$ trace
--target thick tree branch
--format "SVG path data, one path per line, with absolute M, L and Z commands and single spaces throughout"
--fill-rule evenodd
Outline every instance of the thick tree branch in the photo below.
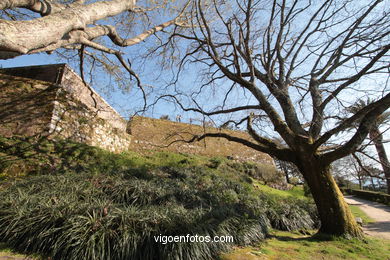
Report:
M 374 108 L 363 117 L 360 124 L 352 138 L 343 145 L 337 149 L 331 152 L 322 155 L 321 157 L 324 163 L 330 163 L 347 155 L 355 151 L 360 145 L 367 136 L 370 130 L 375 123 L 378 116 L 387 110 L 390 106 L 390 94 L 388 94 L 378 101 L 372 104 L 375 104 Z
M 365 173 L 367 176 L 377 178 L 383 180 L 385 180 L 385 178 L 378 175 L 375 175 L 370 172 L 367 168 L 368 167 L 365 167 L 359 157 L 354 153 L 352 153 L 353 158 L 354 158 L 360 167 Z
M 268 147 L 264 146 L 260 144 L 257 144 L 248 140 L 230 135 L 225 133 L 219 132 L 221 133 L 206 133 L 202 135 L 196 135 L 191 138 L 191 139 L 186 141 L 182 140 L 174 141 L 175 142 L 184 142 L 189 143 L 197 141 L 200 141 L 208 137 L 217 138 L 223 138 L 229 141 L 239 143 L 252 148 L 258 151 L 266 153 L 276 157 L 282 160 L 291 162 L 295 159 L 290 149 L 271 149 Z
M 98 20 L 117 15 L 125 11 L 131 10 L 134 6 L 135 0 L 113 0 L 111 1 L 104 1 L 83 5 L 76 3 L 72 4 L 70 7 L 58 12 L 41 18 L 28 21 L 12 21 L 0 20 L 0 59 L 4 59 L 30 53 L 38 49 L 44 49 L 49 45 L 55 44 L 66 39 L 70 32 L 76 30 L 85 29 L 90 24 Z
M 37 13 L 42 14 L 40 15 L 45 16 L 51 14 L 56 13 L 63 10 L 68 6 L 64 4 L 63 4 L 40 0 L 2 0 L 0 3 L 0 10 L 3 10 L 17 8 L 25 8 Z M 81 4 L 79 0 L 76 4 Z
M 355 113 L 350 117 L 344 120 L 337 126 L 323 134 L 318 140 L 314 142 L 313 146 L 314 146 L 316 150 L 317 148 L 326 142 L 333 136 L 341 132 L 346 129 L 350 128 L 353 124 L 360 121 L 364 121 L 364 119 L 361 119 L 367 117 L 370 112 L 373 111 L 379 107 L 386 107 L 389 98 L 389 94 L 387 96 L 383 98 L 364 107 Z M 378 113 L 379 112 L 375 113 L 375 118 L 383 112 Z M 385 108 L 383 111 L 387 110 Z

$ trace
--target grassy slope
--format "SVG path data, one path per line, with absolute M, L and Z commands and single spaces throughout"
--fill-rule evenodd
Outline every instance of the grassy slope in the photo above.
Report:
M 211 170 L 215 169 L 215 174 L 222 174 L 227 173 L 229 178 L 237 179 L 237 177 L 241 178 L 243 174 L 236 174 L 244 171 L 252 175 L 262 175 L 269 174 L 272 180 L 278 181 L 283 176 L 279 175 L 275 180 L 275 169 L 265 165 L 249 163 L 238 163 L 230 161 L 223 157 L 215 157 L 173 153 L 169 152 L 152 152 L 145 155 L 134 152 L 128 152 L 120 154 L 114 154 L 101 149 L 83 144 L 75 143 L 62 140 L 54 142 L 43 138 L 39 140 L 28 138 L 5 138 L 0 136 L 0 181 L 8 178 L 12 179 L 28 175 L 55 174 L 60 174 L 72 172 L 77 173 L 85 170 L 91 173 L 110 173 L 130 169 L 136 169 L 140 171 L 146 171 L 164 166 L 179 167 L 206 167 Z
M 287 198 L 288 197 L 302 198 L 302 199 L 306 198 L 304 194 L 304 190 L 303 190 L 302 186 L 294 186 L 292 189 L 288 190 L 281 190 L 275 189 L 266 185 L 262 184 L 263 182 L 255 180 L 254 181 L 254 185 L 264 192 L 265 192 L 268 194 L 272 194 L 278 196 Z
M 235 235 L 236 244 L 243 245 L 260 240 L 267 232 L 267 219 L 271 218 L 273 227 L 288 229 L 307 228 L 313 225 L 311 218 L 313 209 L 305 198 L 298 199 L 273 192 L 267 192 L 268 187 L 256 184 L 247 174 L 258 177 L 271 175 L 267 168 L 249 163 L 241 163 L 218 157 L 213 158 L 183 154 L 159 152 L 142 155 L 135 153 L 112 154 L 97 148 L 64 141 L 54 142 L 43 139 L 36 141 L 24 138 L 0 138 L 0 172 L 3 180 L 0 184 L 0 195 L 4 198 L 0 203 L 0 232 L 8 243 L 19 249 L 34 252 L 82 257 L 93 254 L 95 251 L 74 252 L 66 246 L 68 237 L 74 239 L 85 238 L 73 242 L 86 241 L 90 245 L 106 241 L 115 244 L 121 241 L 121 236 L 128 237 L 126 226 L 116 224 L 131 213 L 137 226 L 142 225 L 148 230 L 137 233 L 149 240 L 156 231 L 164 234 L 199 233 L 228 234 Z M 189 243 L 184 251 L 196 253 L 202 250 L 208 251 L 210 257 L 231 246 L 221 246 L 217 244 L 201 245 L 197 248 Z M 143 243 L 143 238 L 130 233 L 134 243 Z M 65 252 L 61 251 L 63 247 L 53 247 L 49 244 L 55 240 L 56 245 L 65 245 Z M 61 227 L 59 236 L 52 227 Z M 104 228 L 97 228 L 94 223 L 100 223 Z M 138 216 L 141 209 L 144 217 Z M 97 248 L 98 253 L 106 253 Z M 17 233 L 11 227 L 17 227 Z M 153 250 L 157 247 L 149 244 Z M 113 232 L 118 236 L 112 237 Z
M 248 247 L 237 250 L 229 254 L 223 255 L 222 260 L 239 260 L 243 259 L 250 260 L 276 259 L 291 260 L 317 260 L 321 259 L 344 260 L 390 260 L 390 241 L 370 238 L 366 238 L 365 241 L 320 237 L 319 238 L 307 236 L 291 232 L 274 231 L 269 239 L 264 243 L 254 247 Z
M 373 260 L 390 260 L 390 240 L 386 240 L 367 237 L 364 241 L 343 239 L 327 237 L 319 237 L 308 235 L 303 235 L 296 232 L 286 232 L 274 230 L 266 241 L 254 247 L 248 247 L 237 249 L 227 254 L 222 254 L 222 260 L 271 260 L 273 259 L 294 260 L 298 259 L 303 260 L 313 260 L 322 259 L 343 260 L 347 259 L 356 260 L 372 259 Z M 276 190 L 261 184 L 258 182 L 256 185 L 269 194 L 278 194 L 279 196 L 286 197 L 292 196 L 297 197 L 304 197 L 304 192 L 302 187 L 295 187 L 291 190 L 287 191 Z M 368 216 L 357 206 L 350 205 L 351 210 L 355 217 L 362 218 L 364 225 L 375 221 Z
M 144 156 L 134 153 L 114 155 L 101 150 L 82 145 L 65 142 L 54 143 L 43 140 L 37 144 L 31 145 L 28 140 L 12 139 L 0 138 L 0 172 L 5 180 L 23 175 L 39 175 L 48 171 L 59 173 L 72 172 L 78 172 L 87 169 L 92 172 L 96 173 L 104 171 L 108 173 L 131 168 L 143 172 L 163 166 L 205 166 L 217 175 L 221 175 L 231 179 L 250 184 L 254 188 L 277 198 L 304 198 L 303 191 L 299 186 L 289 191 L 282 191 L 274 189 L 262 184 L 263 182 L 255 180 L 250 181 L 244 176 L 233 171 L 226 171 L 226 164 L 230 163 L 224 158 L 215 158 L 159 152 L 148 156 Z M 273 236 L 264 243 L 255 247 L 247 247 L 223 256 L 223 259 L 351 259 L 390 259 L 387 255 L 390 250 L 390 241 L 369 239 L 365 242 L 359 241 L 336 240 L 324 241 L 293 233 L 274 231 Z M 354 208 L 354 213 L 366 222 L 371 221 Z M 0 249 L 5 255 L 11 252 L 3 245 Z M 241 166 L 233 165 L 239 171 Z
M 303 260 L 331 259 L 338 260 L 343 260 L 347 259 L 356 260 L 370 259 L 375 260 L 390 260 L 390 240 L 386 240 L 367 237 L 364 241 L 354 240 L 328 238 L 324 237 L 320 238 L 308 235 L 304 235 L 294 232 L 286 232 L 274 230 L 266 241 L 254 247 L 248 247 L 237 249 L 229 253 L 222 256 L 222 260 L 269 260 L 273 259 L 294 260 L 298 259 Z M 295 197 L 304 197 L 304 192 L 302 187 L 295 187 L 291 190 L 287 191 L 276 190 L 261 184 L 257 183 L 260 188 L 270 194 L 277 194 L 284 197 L 294 196 Z M 361 217 L 364 224 L 372 223 L 375 221 L 368 216 L 357 206 L 350 205 L 351 210 L 355 217 Z

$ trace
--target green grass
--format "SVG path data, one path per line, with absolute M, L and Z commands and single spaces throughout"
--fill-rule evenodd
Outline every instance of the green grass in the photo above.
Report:
M 256 178 L 261 179 L 268 179 L 266 175 L 271 173 L 272 177 L 277 176 L 276 181 L 279 181 L 280 175 L 276 175 L 274 166 L 250 163 L 243 163 L 231 161 L 223 157 L 211 157 L 196 155 L 172 153 L 173 152 L 158 152 L 150 151 L 145 155 L 129 151 L 121 154 L 114 154 L 96 147 L 92 147 L 84 144 L 76 143 L 66 140 L 58 140 L 54 142 L 43 138 L 39 139 L 23 137 L 4 138 L 0 136 L 0 180 L 18 178 L 23 176 L 49 174 L 74 173 L 85 171 L 96 173 L 111 173 L 126 170 L 132 168 L 143 172 L 163 166 L 168 166 L 185 168 L 197 166 L 204 166 L 212 170 L 217 174 L 224 174 L 225 170 L 231 179 L 238 175 L 240 179 L 243 174 L 252 175 Z
M 304 195 L 304 191 L 302 186 L 294 186 L 292 189 L 288 190 L 281 190 L 275 189 L 264 184 L 265 183 L 257 180 L 253 180 L 255 185 L 260 189 L 267 193 L 267 194 L 271 194 L 282 197 L 286 198 L 289 197 L 293 197 L 302 199 L 306 199 L 308 198 Z
M 64 140 L 59 140 L 55 142 L 44 139 L 37 139 L 20 137 L 8 138 L 0 137 L 0 180 L 19 178 L 24 176 L 54 174 L 74 173 L 86 171 L 94 173 L 115 173 L 133 168 L 138 171 L 143 172 L 160 167 L 162 165 L 167 166 L 184 167 L 197 166 L 208 163 L 209 158 L 184 154 L 179 154 L 164 152 L 155 152 L 148 155 L 143 155 L 132 152 L 128 152 L 120 154 L 114 154 L 101 149 L 83 144 L 71 142 Z
M 373 223 L 376 221 L 371 218 L 363 211 L 357 206 L 355 205 L 349 205 L 350 208 L 352 212 L 355 217 L 359 217 L 363 220 L 363 224 L 366 224 Z
M 222 260 L 230 260 L 249 259 L 247 260 L 263 259 L 274 260 L 272 259 L 295 260 L 318 260 L 322 259 L 343 260 L 390 260 L 390 241 L 370 238 L 366 238 L 365 240 L 345 239 L 321 236 L 306 236 L 298 233 L 277 231 L 273 231 L 269 239 L 257 246 L 248 247 L 236 250 L 222 256 Z
M 27 253 L 37 253 L 59 259 L 154 259 L 157 255 L 166 259 L 211 259 L 235 245 L 243 246 L 263 240 L 269 227 L 287 230 L 310 229 L 318 224 L 315 208 L 311 200 L 304 197 L 294 198 L 298 190 L 284 192 L 270 189 L 263 185 L 255 185 L 258 180 L 247 177 L 266 178 L 268 168 L 253 164 L 235 162 L 224 158 L 215 158 L 163 152 L 150 153 L 146 155 L 131 153 L 113 154 L 94 147 L 65 141 L 32 140 L 25 138 L 0 138 L 0 151 L 2 158 L 0 169 L 4 176 L 0 186 L 0 240 L 7 243 L 9 247 Z M 199 234 L 208 235 L 233 235 L 235 244 L 191 243 L 163 245 L 153 242 L 153 236 L 158 234 L 171 235 Z
M 95 254 L 101 259 L 153 259 L 157 254 L 167 260 L 171 255 L 182 259 L 213 259 L 218 253 L 236 245 L 244 246 L 263 239 L 267 232 L 269 225 L 286 229 L 309 228 L 314 225 L 308 207 L 297 200 L 285 200 L 262 193 L 240 183 L 214 175 L 203 168 L 179 169 L 166 167 L 150 171 L 143 175 L 130 172 L 118 175 L 92 174 L 76 174 L 32 176 L 21 181 L 15 181 L 0 193 L 0 237 L 11 247 L 26 252 L 47 255 L 57 259 L 94 259 Z M 159 234 L 170 235 L 230 235 L 234 237 L 235 244 L 192 243 L 163 245 L 154 242 L 152 237 Z
M 90 146 L 64 141 L 53 142 L 43 139 L 37 142 L 26 138 L 0 138 L 0 170 L 3 180 L 0 185 L 0 237 L 8 245 L 0 244 L 0 256 L 12 254 L 16 248 L 17 252 L 39 253 L 43 256 L 52 256 L 56 259 L 92 259 L 96 258 L 113 259 L 127 258 L 151 259 L 157 255 L 182 259 L 212 259 L 233 245 L 184 244 L 165 247 L 151 243 L 151 237 L 155 234 L 213 233 L 234 235 L 238 249 L 222 256 L 224 259 L 390 259 L 387 255 L 390 250 L 388 241 L 372 239 L 362 241 L 304 236 L 293 232 L 273 231 L 267 241 L 262 239 L 270 226 L 282 230 L 306 230 L 315 226 L 318 221 L 312 200 L 304 196 L 303 188 L 298 186 L 286 191 L 278 190 L 265 185 L 271 169 L 253 164 L 234 162 L 221 157 L 214 158 L 165 152 L 151 152 L 146 155 L 131 152 L 114 154 Z M 370 222 L 357 208 L 352 207 L 355 216 L 362 217 L 363 221 Z M 252 243 L 257 246 L 246 246 Z
M 0 243 L 0 259 L 8 259 L 10 258 L 5 258 L 8 257 L 14 257 L 10 259 L 17 258 L 21 259 L 25 259 L 27 256 L 16 252 L 10 248 L 4 243 Z M 30 255 L 27 257 L 35 259 L 39 259 L 39 255 Z

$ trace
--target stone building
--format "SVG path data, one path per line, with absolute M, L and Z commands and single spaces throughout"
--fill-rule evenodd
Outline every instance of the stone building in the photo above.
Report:
M 223 131 L 242 138 L 252 139 L 247 133 L 183 123 L 137 116 L 132 118 L 129 123 L 124 119 L 100 96 L 90 87 L 85 85 L 79 76 L 67 64 L 58 64 L 56 65 L 47 65 L 0 69 L 0 135 L 7 136 L 17 135 L 30 136 L 46 136 L 50 138 L 65 138 L 95 146 L 114 152 L 126 151 L 130 149 L 141 152 L 151 150 L 167 150 L 175 152 L 198 154 L 208 156 L 228 156 L 238 160 L 251 161 L 267 164 L 274 164 L 270 156 L 256 151 L 246 146 L 219 138 L 209 138 L 198 142 L 190 143 L 180 142 L 180 140 L 188 140 L 194 135 L 200 135 L 206 131 L 211 132 Z
M 0 111 L 0 134 L 7 136 L 15 135 L 40 136 L 47 136 L 51 138 L 68 138 L 72 140 L 103 148 L 115 152 L 125 151 L 129 149 L 131 138 L 126 132 L 127 122 L 99 95 L 91 88 L 85 85 L 79 76 L 66 64 L 58 64 L 56 65 L 48 65 L 1 69 L 0 74 Z

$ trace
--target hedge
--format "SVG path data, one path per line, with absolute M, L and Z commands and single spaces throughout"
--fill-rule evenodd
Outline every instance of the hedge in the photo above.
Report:
M 376 202 L 384 203 L 385 204 L 390 205 L 390 195 L 378 192 L 362 190 L 354 189 L 343 188 L 343 193 L 348 193 L 346 194 L 354 195 L 360 198 L 365 199 Z

